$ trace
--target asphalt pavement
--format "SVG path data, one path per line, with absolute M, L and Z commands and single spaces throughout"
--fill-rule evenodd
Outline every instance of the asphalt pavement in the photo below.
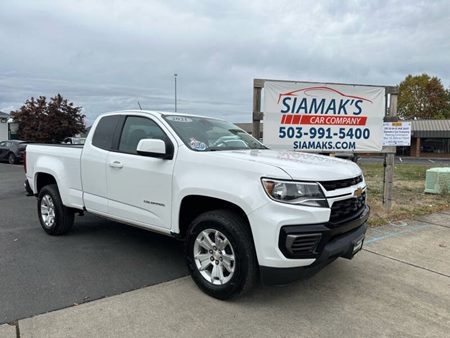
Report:
M 183 278 L 22 320 L 11 326 L 3 326 L 5 338 L 114 337 L 122 338 L 133 337 L 295 337 L 448 337 L 450 330 L 450 272 L 448 262 L 450 247 L 450 210 L 412 221 L 400 222 L 369 229 L 364 247 L 352 260 L 339 259 L 311 278 L 282 287 L 259 287 L 246 296 L 224 302 L 209 297 L 200 291 L 188 276 Z
M 89 215 L 76 217 L 74 229 L 65 236 L 53 237 L 46 234 L 41 228 L 37 214 L 36 197 L 26 197 L 23 185 L 25 178 L 22 166 L 0 163 L 0 324 L 11 322 L 24 318 L 54 310 L 59 309 L 167 281 L 187 275 L 184 259 L 182 243 L 174 239 Z

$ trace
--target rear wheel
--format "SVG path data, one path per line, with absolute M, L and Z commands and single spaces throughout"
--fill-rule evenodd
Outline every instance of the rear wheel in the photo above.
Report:
M 9 164 L 15 164 L 17 161 L 17 159 L 14 153 L 10 153 L 8 157 L 8 160 Z
M 73 210 L 64 206 L 63 204 L 56 184 L 51 184 L 42 188 L 38 196 L 38 213 L 40 222 L 43 229 L 50 235 L 61 235 L 67 233 L 72 228 L 74 221 L 74 214 Z
M 218 210 L 204 213 L 197 217 L 191 224 L 188 231 L 186 243 L 186 257 L 189 270 L 194 281 L 204 292 L 213 297 L 224 300 L 245 292 L 251 289 L 257 281 L 257 262 L 252 238 L 248 226 L 240 216 L 228 210 Z

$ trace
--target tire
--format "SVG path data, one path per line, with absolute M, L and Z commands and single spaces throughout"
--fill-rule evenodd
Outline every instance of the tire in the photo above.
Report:
M 191 275 L 197 286 L 207 294 L 218 299 L 225 300 L 249 291 L 257 283 L 258 269 L 256 256 L 252 237 L 248 226 L 241 216 L 228 210 L 216 210 L 203 213 L 194 220 L 189 227 L 185 244 L 185 250 L 187 265 Z M 228 243 L 224 239 L 228 240 Z
M 17 159 L 14 153 L 10 153 L 8 156 L 8 160 L 9 164 L 11 164 L 12 165 L 17 163 Z
M 74 221 L 74 214 L 73 210 L 64 206 L 63 204 L 56 184 L 52 184 L 43 187 L 39 193 L 37 206 L 39 218 L 42 227 L 47 234 L 52 235 L 62 235 L 68 232 L 72 228 Z

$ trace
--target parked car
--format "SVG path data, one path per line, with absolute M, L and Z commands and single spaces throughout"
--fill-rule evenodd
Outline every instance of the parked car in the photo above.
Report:
M 101 115 L 95 122 L 83 146 L 45 145 L 28 145 L 26 157 L 26 177 L 33 192 L 37 197 L 38 217 L 43 228 L 49 235 L 59 235 L 69 232 L 74 222 L 74 215 L 85 211 L 134 226 L 164 234 L 184 241 L 187 266 L 194 281 L 205 293 L 220 299 L 226 299 L 250 289 L 260 279 L 267 284 L 283 284 L 313 273 L 339 257 L 350 259 L 362 248 L 370 209 L 366 203 L 366 185 L 361 169 L 353 162 L 332 157 L 289 151 L 272 151 L 238 127 L 226 121 L 198 116 L 145 111 L 125 111 Z
M 24 157 L 25 150 L 28 142 L 17 140 L 11 140 L 5 141 L 0 142 L 0 161 L 8 161 L 11 165 L 23 161 Z

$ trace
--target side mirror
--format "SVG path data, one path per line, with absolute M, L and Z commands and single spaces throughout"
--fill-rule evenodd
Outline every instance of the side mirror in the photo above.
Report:
M 170 144 L 166 145 L 165 141 L 158 139 L 141 139 L 137 146 L 137 152 L 139 155 L 158 158 L 165 159 L 173 159 L 173 146 Z

